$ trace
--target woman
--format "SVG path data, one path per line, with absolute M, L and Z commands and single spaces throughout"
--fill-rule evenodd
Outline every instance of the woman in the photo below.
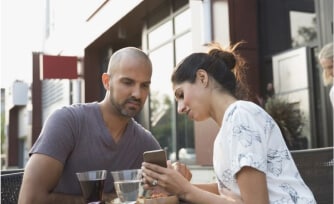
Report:
M 333 78 L 334 74 L 333 69 L 333 43 L 329 43 L 322 48 L 318 56 L 320 64 L 323 70 L 323 79 L 324 85 L 332 85 L 330 90 L 329 95 L 333 108 L 334 106 L 334 93 Z
M 192 203 L 210 204 L 219 203 L 254 203 L 258 204 L 279 203 L 316 203 L 313 194 L 303 181 L 289 152 L 279 128 L 272 118 L 259 106 L 249 101 L 240 100 L 243 88 L 244 61 L 235 51 L 237 45 L 225 50 L 216 45 L 207 53 L 194 53 L 183 60 L 174 71 L 172 75 L 173 88 L 178 106 L 178 113 L 187 114 L 190 119 L 197 121 L 201 121 L 211 118 L 216 122 L 220 129 L 215 139 L 213 154 L 213 164 L 217 179 L 217 183 L 192 185 L 175 170 L 168 168 L 162 168 L 153 164 L 147 163 L 142 164 L 144 176 L 145 188 L 151 188 L 153 184 L 163 188 L 172 194 L 176 194 L 182 199 Z

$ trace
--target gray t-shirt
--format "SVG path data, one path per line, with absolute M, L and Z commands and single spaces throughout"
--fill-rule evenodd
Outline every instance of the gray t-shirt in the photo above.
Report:
M 98 104 L 96 102 L 85 104 L 76 104 L 56 110 L 47 120 L 44 125 L 39 137 L 30 151 L 30 155 L 34 153 L 45 154 L 58 160 L 64 164 L 64 168 L 63 173 L 58 184 L 54 190 L 54 192 L 70 194 L 81 194 L 80 186 L 75 173 L 92 170 L 99 170 L 104 169 L 108 171 L 107 178 L 105 182 L 105 192 L 114 192 L 113 182 L 110 171 L 125 169 L 133 169 L 140 168 L 143 160 L 143 152 L 150 150 L 161 149 L 160 145 L 150 132 L 144 128 L 133 119 L 129 123 L 122 137 L 117 144 L 113 140 L 105 124 Z

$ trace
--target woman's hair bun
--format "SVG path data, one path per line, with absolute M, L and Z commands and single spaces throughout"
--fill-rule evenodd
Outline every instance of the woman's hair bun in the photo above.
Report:
M 231 70 L 235 67 L 236 63 L 236 61 L 235 57 L 233 53 L 229 51 L 221 49 L 222 48 L 214 48 L 210 50 L 208 54 L 213 57 L 217 59 L 220 59 L 224 61 L 227 67 Z

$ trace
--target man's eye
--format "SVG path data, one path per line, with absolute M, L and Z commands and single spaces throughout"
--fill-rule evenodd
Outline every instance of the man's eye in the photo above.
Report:
M 149 88 L 150 86 L 150 84 L 143 84 L 142 87 L 145 88 Z
M 124 80 L 123 83 L 127 85 L 131 85 L 132 83 L 132 81 L 126 80 Z

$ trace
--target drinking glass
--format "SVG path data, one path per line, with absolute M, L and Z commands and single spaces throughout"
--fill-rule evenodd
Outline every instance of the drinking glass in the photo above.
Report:
M 80 172 L 76 173 L 78 179 L 80 183 L 82 193 L 86 203 L 92 204 L 96 204 L 103 203 L 102 196 L 103 196 L 104 184 L 107 174 L 107 170 L 94 170 L 92 171 Z
M 127 169 L 129 170 L 113 171 L 111 173 L 114 180 L 114 188 L 115 186 L 116 193 L 119 199 L 122 203 L 130 204 L 135 203 L 139 195 L 141 194 L 142 190 L 141 184 L 142 180 L 142 174 L 141 169 Z

